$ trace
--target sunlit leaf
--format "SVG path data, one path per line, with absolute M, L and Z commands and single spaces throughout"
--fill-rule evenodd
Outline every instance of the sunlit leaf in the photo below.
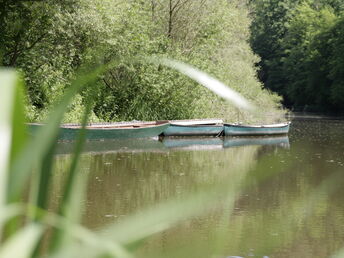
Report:
M 73 154 L 72 162 L 70 168 L 68 172 L 68 177 L 65 184 L 64 190 L 64 194 L 62 200 L 60 204 L 59 213 L 60 214 L 68 219 L 73 222 L 78 222 L 81 216 L 83 208 L 82 206 L 82 202 L 87 182 L 87 175 L 78 173 L 78 167 L 80 156 L 86 137 L 86 132 L 85 128 L 88 120 L 88 117 L 91 111 L 91 103 L 92 102 L 88 101 L 82 122 L 82 128 L 76 140 L 75 147 Z M 55 251 L 59 249 L 64 243 L 70 239 L 71 235 L 69 227 L 65 225 L 65 227 L 56 231 L 52 239 L 51 250 Z
M 59 132 L 59 126 L 63 116 L 72 100 L 75 95 L 84 87 L 89 83 L 94 82 L 98 77 L 98 75 L 105 71 L 107 66 L 104 65 L 93 71 L 86 74 L 83 74 L 76 78 L 63 97 L 61 101 L 57 104 L 49 118 L 44 125 L 36 132 L 35 136 L 26 146 L 15 161 L 13 166 L 11 169 L 11 179 L 9 182 L 8 197 L 10 200 L 14 200 L 18 198 L 34 164 L 42 158 L 55 142 Z M 40 140 L 44 138 L 44 141 Z
M 44 227 L 36 223 L 32 223 L 20 230 L 13 236 L 5 242 L 0 250 L 0 258 L 27 258 L 31 257 L 31 255 L 35 248 L 37 243 L 42 235 L 44 231 Z
M 229 101 L 236 107 L 240 109 L 253 110 L 253 105 L 246 100 L 245 98 L 235 91 L 230 88 L 220 81 L 204 72 L 199 70 L 195 68 L 190 65 L 174 60 L 166 58 L 148 58 L 148 60 L 158 64 L 164 65 L 168 67 L 172 68 L 189 77 L 207 88 L 219 96 Z
M 0 215 L 0 224 L 5 224 L 6 222 L 14 217 L 24 214 L 25 210 L 24 207 L 21 206 L 16 204 L 11 204 L 13 205 L 8 205 L 2 208 Z
M 342 249 L 332 256 L 330 257 L 333 258 L 344 258 L 344 248 L 342 248 Z
M 62 231 L 68 229 L 68 233 L 70 237 L 68 242 L 64 242 L 63 246 L 55 252 L 51 254 L 51 257 L 61 257 L 65 258 L 84 257 L 104 257 L 100 255 L 114 257 L 131 258 L 132 256 L 124 247 L 117 242 L 105 237 L 104 237 L 97 233 L 90 230 L 79 224 L 79 222 L 74 222 L 62 216 L 39 209 L 35 212 L 41 214 L 41 223 L 55 228 Z
M 194 193 L 183 199 L 183 201 L 177 200 L 171 200 L 163 203 L 152 208 L 131 216 L 125 219 L 118 224 L 107 227 L 104 231 L 104 235 L 121 243 L 127 244 L 141 240 L 159 232 L 161 232 L 173 226 L 177 223 L 181 221 L 189 218 L 206 211 L 215 206 L 218 200 L 227 200 L 227 202 L 233 202 L 235 196 L 233 193 L 234 189 L 229 188 L 227 184 L 222 184 L 215 187 L 206 188 L 198 193 Z
M 18 133 L 21 130 L 16 128 L 21 126 L 18 122 L 22 120 L 21 114 L 19 110 L 21 109 L 20 96 L 18 96 L 20 90 L 18 81 L 19 81 L 17 73 L 11 69 L 1 69 L 0 72 L 0 140 L 0 148 L 0 213 L 3 210 L 6 202 L 6 198 L 8 183 L 8 171 L 10 167 L 11 152 L 13 153 L 17 151 L 17 148 L 23 140 Z M 14 132 L 18 139 L 12 140 Z M 0 236 L 2 231 L 2 225 L 0 222 Z

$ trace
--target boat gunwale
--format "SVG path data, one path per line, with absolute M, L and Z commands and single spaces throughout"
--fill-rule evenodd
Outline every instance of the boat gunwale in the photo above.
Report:
M 199 126 L 214 125 L 218 125 L 223 126 L 223 120 L 221 119 L 193 119 L 189 120 L 169 120 L 170 125 L 177 126 Z
M 224 126 L 231 127 L 251 128 L 272 128 L 270 129 L 282 128 L 290 126 L 291 122 L 288 122 L 284 123 L 275 124 L 263 125 L 246 125 L 238 124 L 224 123 Z
M 161 123 L 149 122 L 145 122 L 143 123 L 134 123 L 128 124 L 130 123 L 124 124 L 118 124 L 118 125 L 114 123 L 102 124 L 101 123 L 97 124 L 88 124 L 85 129 L 88 130 L 96 131 L 101 130 L 128 130 L 126 129 L 132 130 L 161 127 L 165 126 L 170 124 L 167 122 Z M 59 129 L 79 130 L 83 127 L 82 126 L 77 124 L 62 124 Z M 27 125 L 33 125 L 44 126 L 44 124 L 36 123 L 30 123 Z
M 170 123 L 170 126 L 185 127 L 222 127 L 225 125 L 221 124 L 197 124 L 183 125 Z

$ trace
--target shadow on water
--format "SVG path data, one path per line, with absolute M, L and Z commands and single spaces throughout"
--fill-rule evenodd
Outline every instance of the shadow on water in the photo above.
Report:
M 82 152 L 85 153 L 95 154 L 98 153 L 105 153 L 128 152 L 156 152 L 163 151 L 167 148 L 159 141 L 155 139 L 145 138 L 141 139 L 126 139 L 114 140 L 92 141 L 86 141 L 83 148 Z M 56 149 L 56 154 L 59 155 L 65 154 L 69 154 L 73 153 L 74 147 L 74 141 L 67 141 L 65 142 L 59 142 Z
M 228 257 L 232 256 L 249 257 L 328 257 L 344 246 L 344 191 L 342 187 L 344 180 L 343 170 L 344 160 L 344 122 L 339 120 L 296 119 L 292 124 L 289 137 L 259 138 L 184 138 L 166 138 L 161 141 L 134 142 L 121 147 L 114 147 L 113 143 L 91 143 L 100 145 L 96 148 L 87 145 L 82 158 L 81 173 L 89 174 L 89 180 L 83 222 L 89 229 L 100 230 L 114 222 L 119 222 L 130 214 L 137 213 L 148 207 L 172 198 L 182 199 L 186 194 L 199 192 L 206 185 L 215 185 L 225 182 L 232 191 L 233 198 L 228 201 L 228 198 L 218 199 L 219 205 L 208 213 L 182 222 L 172 229 L 156 235 L 145 243 L 137 252 L 140 257 Z M 66 176 L 64 172 L 70 161 L 70 155 L 56 155 L 55 174 L 53 190 L 52 207 L 59 201 L 59 186 Z M 141 150 L 136 144 L 141 144 L 147 149 Z
M 221 138 L 217 137 L 165 137 L 160 140 L 147 138 L 139 139 L 124 139 L 116 140 L 94 141 L 88 141 L 84 144 L 83 153 L 99 153 L 132 152 L 162 152 L 172 150 L 211 150 L 242 146 L 257 145 L 255 146 L 271 145 L 287 148 L 289 147 L 289 140 L 288 136 L 276 136 L 274 137 L 225 137 Z M 69 154 L 73 153 L 74 147 L 74 141 L 67 141 L 65 142 L 59 142 L 55 153 L 56 155 Z

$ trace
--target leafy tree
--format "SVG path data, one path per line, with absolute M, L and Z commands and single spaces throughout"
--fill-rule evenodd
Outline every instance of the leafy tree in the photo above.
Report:
M 3 56 L 2 63 L 6 66 L 15 66 L 23 71 L 29 94 L 30 120 L 40 120 L 51 106 L 55 99 L 61 95 L 77 72 L 86 63 L 102 63 L 117 59 L 118 65 L 97 81 L 90 90 L 79 95 L 71 107 L 64 121 L 74 122 L 79 120 L 85 97 L 91 95 L 95 97 L 92 120 L 123 120 L 140 119 L 144 120 L 189 118 L 196 117 L 222 117 L 231 120 L 236 119 L 237 111 L 190 80 L 168 69 L 134 61 L 139 57 L 159 55 L 175 58 L 192 64 L 218 77 L 257 104 L 263 112 L 270 111 L 277 111 L 279 98 L 262 88 L 256 77 L 256 70 L 254 66 L 258 59 L 252 52 L 247 42 L 249 35 L 248 9 L 241 1 L 211 0 L 194 1 L 188 0 L 159 0 L 143 1 L 101 0 L 17 1 L 5 0 L 6 3 L 1 11 L 0 20 L 5 25 L 1 27 L 1 41 Z M 245 119 L 253 119 L 246 114 Z
M 267 88 L 276 91 L 284 96 L 284 103 L 295 108 L 305 108 L 305 110 L 334 110 L 342 109 L 341 98 L 342 89 L 340 76 L 342 68 L 336 57 L 340 55 L 342 48 L 340 38 L 340 26 L 337 19 L 342 15 L 344 2 L 340 0 L 286 0 L 282 1 L 266 0 L 257 0 L 251 2 L 254 12 L 254 20 L 251 28 L 252 32 L 251 43 L 255 52 L 261 56 L 261 79 Z
M 283 76 L 283 68 L 282 59 L 284 56 L 283 48 L 281 44 L 284 37 L 288 30 L 288 26 L 292 18 L 293 11 L 299 2 L 299 0 L 257 0 L 252 2 L 254 13 L 253 15 L 254 19 L 251 28 L 252 33 L 251 40 L 252 49 L 261 57 L 260 67 L 261 65 L 260 78 L 264 83 L 266 87 L 283 94 L 284 92 L 284 86 L 286 82 Z
M 318 81 L 312 80 L 310 85 L 315 89 L 318 87 L 322 87 L 323 91 L 326 91 L 325 107 L 327 109 L 337 112 L 344 112 L 344 67 L 343 63 L 344 53 L 343 55 L 344 47 L 344 19 L 342 18 L 337 21 L 335 25 L 315 38 L 312 48 L 314 55 L 314 57 L 311 63 L 312 67 L 312 75 L 316 76 L 318 79 L 320 74 L 323 79 Z
M 315 106 L 326 105 L 324 100 L 327 99 L 328 92 L 326 89 L 326 76 L 322 76 L 323 79 L 318 78 L 321 73 L 312 71 L 313 62 L 315 51 L 311 48 L 315 37 L 334 25 L 336 18 L 332 8 L 326 7 L 320 10 L 316 10 L 309 3 L 305 2 L 298 6 L 294 13 L 294 18 L 290 23 L 287 33 L 282 42 L 282 45 L 286 56 L 282 59 L 283 65 L 283 76 L 287 81 L 284 92 L 289 101 L 296 107 L 308 105 L 309 106 Z M 312 83 L 312 78 L 316 78 L 317 84 Z M 325 82 L 323 83 L 325 84 L 319 83 L 319 79 Z

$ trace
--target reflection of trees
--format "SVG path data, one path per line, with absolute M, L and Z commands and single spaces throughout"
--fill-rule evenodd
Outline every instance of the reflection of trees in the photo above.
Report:
M 157 252 L 157 257 L 166 252 L 175 257 L 209 257 L 214 254 L 246 256 L 251 253 L 258 257 L 266 255 L 270 257 L 326 257 L 340 249 L 344 236 L 344 209 L 342 203 L 343 190 L 337 191 L 343 176 L 328 172 L 333 163 L 314 163 L 314 156 L 304 154 L 309 152 L 307 147 L 301 154 L 292 150 L 286 155 L 281 152 L 270 152 L 257 162 L 257 156 L 262 149 L 259 145 L 212 151 L 174 151 L 163 153 L 124 153 L 89 155 L 83 155 L 84 172 L 90 172 L 90 179 L 88 187 L 87 206 L 84 223 L 90 227 L 97 228 L 114 221 L 120 220 L 121 216 L 136 212 L 169 198 L 182 198 L 186 193 L 200 191 L 205 184 L 215 185 L 221 182 L 228 182 L 228 188 L 234 189 L 234 202 L 219 200 L 219 209 L 212 209 L 209 213 L 183 222 L 173 229 L 155 236 L 146 244 L 139 256 L 155 257 L 153 252 Z M 61 156 L 56 163 L 56 182 L 55 187 L 57 193 L 59 184 L 65 177 L 63 170 L 69 160 L 68 156 Z M 328 150 L 323 150 L 320 154 L 327 159 Z M 224 248 L 218 249 L 219 241 Z
M 154 246 L 165 238 L 170 240 L 170 245 L 163 251 L 168 253 L 172 252 L 177 257 L 209 257 L 215 253 L 223 256 L 235 255 L 243 257 L 250 255 L 257 257 L 328 257 L 342 247 L 344 235 L 344 208 L 342 204 L 343 189 L 341 188 L 343 177 L 341 173 L 331 173 L 319 180 L 315 180 L 324 171 L 318 171 L 313 169 L 310 162 L 311 158 L 304 155 L 302 160 L 288 160 L 288 155 L 279 154 L 279 157 L 265 159 L 246 176 L 246 183 L 242 189 L 233 208 L 228 202 L 219 209 L 215 210 L 209 214 L 187 221 L 174 230 L 157 237 L 150 243 Z M 219 241 L 225 246 L 219 251 L 216 247 Z M 277 165 L 282 160 L 286 161 L 289 165 Z M 300 158 L 301 153 L 293 153 L 294 157 Z M 182 254 L 175 250 L 183 250 Z
M 228 180 L 228 187 L 237 187 L 246 174 L 248 170 L 254 166 L 256 153 L 259 147 L 255 146 L 242 147 L 216 151 L 177 151 L 162 153 L 145 152 L 141 153 L 120 153 L 89 155 L 83 155 L 83 164 L 90 164 L 89 167 L 83 166 L 85 172 L 89 172 L 90 176 L 87 192 L 87 205 L 84 221 L 89 227 L 98 227 L 108 222 L 119 219 L 121 216 L 138 211 L 143 208 L 174 197 L 182 199 L 184 194 L 198 191 L 205 185 L 218 183 L 224 180 Z M 69 155 L 57 157 L 56 163 L 57 167 L 55 185 L 56 192 L 60 191 L 59 187 L 65 176 L 63 171 L 69 160 Z
M 269 255 L 273 254 L 272 257 L 327 257 L 335 252 L 341 245 L 343 241 L 343 207 L 332 201 L 333 199 L 333 191 L 337 192 L 336 186 L 340 178 L 331 176 L 327 179 L 316 185 L 310 176 L 308 179 L 302 172 L 306 166 L 293 171 L 294 167 L 268 181 L 258 183 L 250 188 L 246 193 L 247 195 L 241 203 L 239 207 L 242 212 L 237 212 L 232 218 L 229 231 L 231 235 L 240 235 L 246 240 L 235 243 L 231 242 L 228 246 L 229 250 L 247 250 L 254 249 L 257 256 Z

